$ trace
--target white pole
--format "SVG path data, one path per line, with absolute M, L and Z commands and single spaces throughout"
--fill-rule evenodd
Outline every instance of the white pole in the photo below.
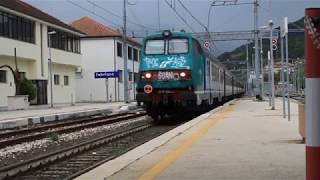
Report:
M 250 73 L 249 60 L 249 54 L 248 50 L 249 52 L 248 48 L 249 40 L 246 45 L 246 56 L 247 70 L 247 95 L 248 95 L 252 94 L 250 92 L 250 85 L 249 81 L 250 77 Z
M 286 107 L 285 103 L 286 105 L 285 100 L 285 80 L 284 65 L 284 47 L 283 38 L 284 37 L 280 36 L 280 40 L 281 52 L 281 77 L 282 89 L 283 105 L 283 118 L 286 118 Z
M 51 34 L 56 33 L 54 32 L 50 32 L 46 35 L 48 35 L 49 47 L 49 74 L 50 78 L 49 76 L 50 82 L 50 106 L 53 107 L 53 90 L 52 75 L 52 64 L 51 49 L 52 44 L 51 41 Z
M 123 49 L 124 67 L 124 102 L 128 103 L 129 99 L 128 84 L 128 75 L 127 58 L 127 50 L 126 33 L 126 6 L 127 0 L 123 0 Z
M 285 35 L 286 51 L 286 59 L 287 75 L 287 98 L 288 114 L 288 120 L 289 122 L 291 118 L 290 115 L 290 88 L 289 90 L 290 81 L 289 72 L 290 74 L 289 67 L 288 52 L 288 34 Z
M 272 40 L 273 30 L 273 24 L 272 20 L 269 21 L 270 33 L 270 52 L 271 68 L 271 100 L 272 98 L 271 103 L 271 107 L 272 105 L 271 109 L 274 110 L 275 110 L 275 102 L 274 85 L 274 67 L 273 50 Z
M 263 101 L 264 98 L 264 69 L 263 54 L 263 48 L 262 35 L 260 38 L 260 58 L 261 64 L 260 62 L 261 66 L 261 97 Z
M 271 58 L 270 51 L 268 51 L 268 76 L 269 90 L 269 105 L 270 107 L 272 103 L 271 102 L 271 65 L 270 61 L 271 63 Z
M 108 78 L 105 79 L 106 93 L 106 102 L 109 102 L 109 93 L 108 82 Z

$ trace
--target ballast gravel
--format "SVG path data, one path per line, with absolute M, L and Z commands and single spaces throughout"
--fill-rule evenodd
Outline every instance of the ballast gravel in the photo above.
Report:
M 73 142 L 80 139 L 88 136 L 92 136 L 94 135 L 105 131 L 117 129 L 121 127 L 130 125 L 131 124 L 143 121 L 146 121 L 146 117 L 140 117 L 133 120 L 129 120 L 97 127 L 85 129 L 75 132 L 64 134 L 58 135 L 54 135 L 54 134 L 50 137 L 30 142 L 27 142 L 19 144 L 12 146 L 10 146 L 0 149 L 0 162 L 5 161 L 3 160 L 10 159 L 14 159 L 18 156 L 21 156 L 20 157 L 24 154 L 37 150 L 41 150 L 43 152 L 47 152 L 45 151 L 50 150 L 49 146 L 56 146 L 69 142 Z M 7 165 L 7 163 L 2 164 L 2 162 L 0 166 L 5 165 Z

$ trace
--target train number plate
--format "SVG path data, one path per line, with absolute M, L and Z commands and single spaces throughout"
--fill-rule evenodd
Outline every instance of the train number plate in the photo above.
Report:
M 159 71 L 158 74 L 158 80 L 178 80 L 179 78 L 179 74 L 174 72 L 165 71 L 163 72 Z

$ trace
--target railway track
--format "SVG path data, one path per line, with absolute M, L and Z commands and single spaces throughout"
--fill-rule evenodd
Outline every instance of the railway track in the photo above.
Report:
M 138 115 L 144 115 L 145 111 L 138 114 L 121 114 L 126 115 L 126 120 L 117 122 L 115 119 L 120 119 L 125 117 L 121 116 L 113 116 L 102 119 L 104 120 L 108 119 L 109 121 L 105 127 L 113 126 L 116 128 L 107 128 L 103 131 L 96 133 L 86 135 L 80 139 L 64 144 L 60 144 L 52 149 L 51 147 L 45 151 L 40 151 L 40 152 L 24 158 L 17 159 L 10 163 L 4 163 L 11 161 L 3 161 L 4 166 L 0 167 L 0 179 L 33 180 L 45 180 L 68 179 L 72 179 L 130 150 L 166 132 L 176 127 L 187 120 L 183 118 L 174 122 L 169 120 L 169 124 L 154 126 L 151 119 L 146 116 L 139 117 Z M 114 119 L 113 123 L 109 118 Z M 51 130 L 49 127 L 47 130 Z M 78 127 L 75 123 L 74 125 Z
M 95 138 L 70 147 L 66 147 L 57 151 L 46 154 L 41 155 L 35 158 L 30 159 L 26 161 L 7 166 L 0 168 L 0 179 L 34 179 L 32 180 L 41 179 L 70 179 L 110 159 L 115 157 L 118 153 L 107 153 L 105 148 L 109 147 L 103 145 L 108 145 L 111 142 L 129 135 L 143 130 L 147 128 L 152 126 L 151 120 L 145 120 L 143 121 L 139 121 L 136 123 L 116 129 Z M 44 172 L 37 173 L 32 175 L 32 172 L 36 169 L 40 168 L 44 168 Z M 24 174 L 22 173 L 31 172 L 31 175 Z M 59 165 L 60 162 L 64 165 Z M 58 162 L 57 165 L 53 163 Z
M 40 139 L 46 138 L 54 134 L 55 135 L 77 131 L 86 128 L 90 128 L 100 126 L 117 122 L 128 119 L 144 116 L 146 112 L 140 111 L 135 112 L 137 113 L 132 113 L 116 114 L 108 116 L 97 116 L 78 120 L 62 122 L 55 123 L 53 124 L 49 124 L 37 127 L 29 128 L 20 130 L 16 130 L 2 133 L 0 133 L 0 148 L 2 148 L 18 144 L 25 142 L 34 141 Z

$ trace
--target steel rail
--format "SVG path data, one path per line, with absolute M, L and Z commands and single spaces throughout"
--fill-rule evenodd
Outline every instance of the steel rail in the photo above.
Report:
M 87 120 L 85 121 L 80 124 L 71 123 L 67 124 L 70 126 L 66 127 L 66 123 L 62 126 L 59 125 L 59 127 L 54 125 L 49 127 L 54 127 L 57 129 L 53 129 L 46 127 L 43 130 L 41 127 L 36 129 L 41 133 L 31 134 L 27 134 L 23 136 L 17 137 L 11 138 L 13 139 L 8 139 L 0 140 L 0 148 L 4 148 L 5 147 L 14 145 L 25 142 L 29 142 L 32 141 L 49 137 L 52 134 L 59 134 L 68 133 L 84 129 L 85 128 L 90 128 L 113 123 L 132 118 L 140 117 L 145 115 L 145 113 L 141 113 L 137 114 L 127 113 L 129 114 L 122 114 L 115 116 L 103 118 L 94 119 L 94 121 L 87 122 L 89 121 Z

